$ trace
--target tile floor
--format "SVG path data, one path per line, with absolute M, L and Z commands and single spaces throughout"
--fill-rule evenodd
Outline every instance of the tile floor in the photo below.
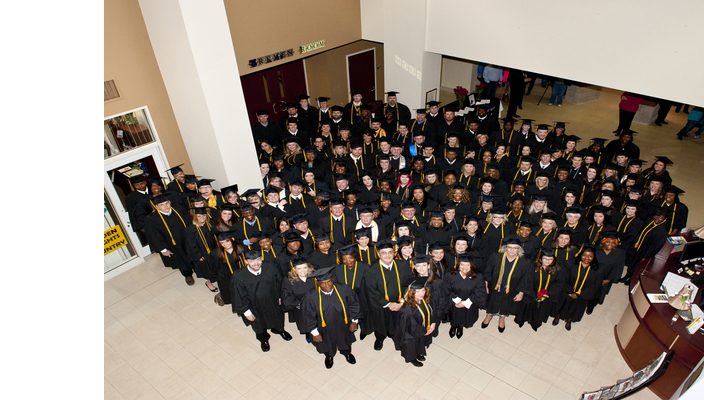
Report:
M 448 325 L 441 325 L 441 333 L 430 348 L 424 368 L 416 368 L 405 363 L 388 339 L 380 352 L 374 351 L 372 337 L 352 346 L 358 364 L 349 366 L 339 355 L 332 370 L 325 369 L 322 356 L 297 333 L 294 326 L 287 324 L 287 329 L 295 338 L 286 344 L 278 335 L 271 339 L 271 352 L 262 353 L 253 333 L 229 307 L 217 307 L 201 279 L 190 288 L 178 272 L 163 267 L 158 256 L 152 255 L 143 264 L 104 282 L 104 393 L 106 399 L 349 399 L 494 399 L 498 400 L 539 399 L 551 400 L 576 399 L 584 391 L 596 389 L 632 374 L 620 355 L 613 337 L 613 330 L 627 304 L 626 286 L 616 285 L 605 303 L 568 332 L 562 327 L 543 326 L 537 333 L 527 326 L 520 328 L 511 321 L 503 334 L 498 334 L 496 318 L 485 331 L 477 327 L 466 330 L 462 340 L 448 338 Z M 693 199 L 704 191 L 687 172 L 700 164 L 698 155 L 702 140 L 675 141 L 675 133 L 686 123 L 686 114 L 676 114 L 673 107 L 667 120 L 671 124 L 661 127 L 634 124 L 643 159 L 650 161 L 656 155 L 665 154 L 677 162 L 670 169 L 675 183 L 689 193 L 681 199 L 691 204 L 689 226 L 704 225 L 704 215 L 693 209 Z M 566 131 L 585 138 L 596 137 L 612 138 L 617 122 L 619 91 L 604 89 L 600 100 L 578 106 L 565 102 L 562 107 L 536 106 L 538 95 L 527 96 L 519 114 L 543 122 L 560 120 L 573 122 Z M 658 398 L 646 389 L 631 396 L 633 400 Z

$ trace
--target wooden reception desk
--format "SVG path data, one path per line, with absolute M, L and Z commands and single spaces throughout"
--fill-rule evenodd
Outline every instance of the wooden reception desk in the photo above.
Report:
M 657 358 L 663 351 L 674 350 L 674 356 L 665 374 L 647 387 L 662 399 L 676 399 L 687 390 L 700 374 L 704 363 L 704 335 L 699 333 L 689 334 L 686 328 L 687 322 L 681 319 L 671 322 L 676 310 L 667 303 L 649 303 L 646 293 L 662 293 L 659 286 L 668 272 L 677 273 L 680 252 L 671 254 L 673 247 L 668 241 L 656 256 L 643 262 L 635 272 L 630 283 L 629 298 L 630 302 L 619 322 L 614 328 L 617 345 L 625 361 L 633 371 L 643 368 L 653 359 Z

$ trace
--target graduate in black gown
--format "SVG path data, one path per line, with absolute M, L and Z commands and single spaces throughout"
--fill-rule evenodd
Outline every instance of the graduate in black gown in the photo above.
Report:
M 425 359 L 427 344 L 426 337 L 431 336 L 436 327 L 433 317 L 433 308 L 430 304 L 431 298 L 430 289 L 426 287 L 428 278 L 411 276 L 406 280 L 410 282 L 404 296 L 404 301 L 398 312 L 398 321 L 395 328 L 394 341 L 396 350 L 400 350 L 405 361 L 417 367 L 422 367 Z
M 524 307 L 523 312 L 516 316 L 516 321 L 520 327 L 526 320 L 535 331 L 553 315 L 557 315 L 557 309 L 562 303 L 562 295 L 566 281 L 567 269 L 560 265 L 555 257 L 556 251 L 555 247 L 551 245 L 547 245 L 541 249 L 538 259 L 534 264 L 533 275 L 533 284 L 530 292 L 525 295 L 523 305 Z
M 310 278 L 315 269 L 311 264 L 307 263 L 303 257 L 296 257 L 290 261 L 293 267 L 282 281 L 281 292 L 281 307 L 289 316 L 289 322 L 295 322 L 298 329 L 301 334 L 308 332 L 303 318 L 301 304 L 303 299 L 307 293 L 315 288 L 314 279 Z
M 423 277 L 428 279 L 426 287 L 431 293 L 431 298 L 430 305 L 434 311 L 433 315 L 432 322 L 439 326 L 443 316 L 448 308 L 449 302 L 448 296 L 442 280 L 431 268 L 430 263 L 432 256 L 424 254 L 413 257 L 412 262 L 415 277 Z M 426 348 L 430 345 L 433 337 L 439 336 L 437 328 L 432 334 L 426 337 Z
M 525 258 L 518 238 L 516 234 L 508 236 L 504 241 L 499 253 L 491 255 L 485 264 L 482 273 L 487 283 L 488 297 L 487 314 L 482 324 L 483 329 L 487 327 L 494 314 L 499 314 L 499 332 L 503 333 L 505 326 L 505 316 L 510 315 L 515 315 L 519 310 L 521 302 L 526 294 L 530 292 L 532 284 L 531 262 Z
M 211 267 L 210 260 L 210 253 L 216 251 L 217 247 L 215 235 L 215 231 L 212 226 L 207 220 L 207 209 L 203 207 L 194 209 L 193 223 L 186 228 L 186 241 L 189 258 L 193 266 L 197 277 L 206 279 L 206 285 L 211 292 L 216 292 L 219 290 L 212 283 L 217 281 L 217 272 Z
M 315 250 L 308 259 L 309 263 L 313 265 L 313 267 L 317 269 L 326 267 L 337 264 L 337 259 L 336 252 L 332 248 L 332 244 L 328 235 L 324 233 L 321 233 L 316 236 L 315 246 L 314 244 Z
M 669 225 L 667 222 L 669 212 L 665 208 L 659 207 L 654 210 L 654 214 L 651 221 L 643 226 L 633 246 L 627 250 L 626 263 L 628 267 L 628 271 L 622 281 L 628 284 L 634 272 L 638 267 L 642 261 L 655 255 L 662 247 L 668 235 Z
M 233 311 L 241 315 L 245 325 L 251 326 L 261 344 L 262 351 L 266 352 L 270 350 L 268 330 L 280 335 L 284 340 L 289 341 L 293 338 L 284 329 L 284 315 L 279 303 L 282 277 L 277 267 L 270 263 L 263 263 L 259 251 L 247 251 L 244 258 L 246 266 L 236 271 L 232 278 Z
M 377 248 L 379 255 L 379 260 L 368 269 L 364 277 L 364 284 L 365 298 L 367 302 L 367 311 L 365 325 L 366 334 L 374 332 L 376 340 L 373 348 L 378 351 L 382 349 L 384 340 L 388 336 L 393 336 L 396 331 L 396 323 L 399 311 L 403 305 L 403 298 L 402 283 L 413 274 L 408 261 L 394 259 L 394 244 L 390 241 L 384 240 L 377 243 Z
M 215 295 L 214 302 L 220 306 L 232 303 L 231 283 L 232 275 L 244 265 L 244 259 L 241 254 L 241 246 L 237 245 L 232 237 L 233 233 L 228 231 L 219 233 L 217 237 L 217 249 L 211 252 L 209 256 L 211 266 L 218 283 L 219 293 Z
M 603 280 L 602 271 L 599 267 L 595 255 L 596 251 L 593 245 L 586 244 L 582 246 L 582 250 L 578 258 L 580 261 L 572 265 L 569 270 L 567 284 L 564 286 L 567 296 L 561 307 L 560 313 L 556 320 L 562 319 L 566 321 L 565 325 L 565 329 L 570 330 L 572 322 L 580 322 L 588 306 L 589 301 L 597 297 Z
M 158 210 L 153 212 L 146 218 L 145 225 L 145 234 L 152 251 L 159 252 L 164 266 L 174 269 L 179 269 L 189 287 L 196 282 L 192 276 L 193 271 L 186 248 L 186 234 L 187 222 L 191 216 L 186 211 L 175 206 L 173 208 L 168 198 L 164 195 L 155 196 L 151 201 Z
M 319 270 L 310 276 L 316 279 L 318 288 L 310 292 L 304 297 L 301 308 L 305 323 L 305 331 L 310 333 L 311 340 L 318 352 L 325 355 L 325 365 L 329 370 L 333 365 L 333 358 L 338 350 L 344 355 L 347 362 L 354 365 L 357 361 L 351 351 L 351 344 L 356 341 L 354 333 L 358 328 L 358 320 L 361 316 L 361 306 L 356 294 L 350 287 L 336 282 L 333 276 L 334 267 L 328 267 Z
M 455 336 L 459 339 L 463 336 L 463 329 L 472 327 L 478 319 L 479 309 L 485 309 L 487 301 L 487 296 L 485 280 L 479 271 L 478 265 L 479 257 L 475 255 L 468 254 L 464 254 L 459 256 L 458 268 L 451 271 L 447 274 L 443 282 L 448 298 L 452 300 L 450 307 L 450 312 L 451 328 L 449 333 L 451 338 Z
M 603 231 L 600 247 L 596 249 L 596 257 L 599 267 L 602 271 L 603 278 L 599 292 L 599 295 L 589 302 L 586 313 L 590 315 L 597 304 L 603 304 L 606 296 L 609 292 L 612 284 L 619 281 L 623 272 L 623 268 L 625 264 L 626 253 L 623 249 L 619 247 L 619 234 L 613 229 Z

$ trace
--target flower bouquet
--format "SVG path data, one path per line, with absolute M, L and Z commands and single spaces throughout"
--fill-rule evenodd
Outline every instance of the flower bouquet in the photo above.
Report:
M 548 293 L 547 289 L 543 289 L 537 292 L 536 302 L 538 302 L 538 307 L 539 307 L 541 302 L 548 298 L 547 292 Z
M 475 91 L 477 100 L 481 100 L 482 94 L 485 87 L 487 87 L 487 83 L 480 81 L 480 83 L 476 85 L 475 86 Z
M 461 86 L 457 86 L 454 90 L 458 103 L 458 109 L 461 110 L 464 108 L 464 102 L 466 97 L 469 93 L 467 89 L 466 89 Z

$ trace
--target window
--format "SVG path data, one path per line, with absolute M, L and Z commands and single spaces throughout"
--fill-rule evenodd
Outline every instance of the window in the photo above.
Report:
M 155 141 L 144 109 L 141 109 L 114 117 L 108 118 L 104 120 L 104 158 L 108 158 L 129 150 L 151 143 Z

